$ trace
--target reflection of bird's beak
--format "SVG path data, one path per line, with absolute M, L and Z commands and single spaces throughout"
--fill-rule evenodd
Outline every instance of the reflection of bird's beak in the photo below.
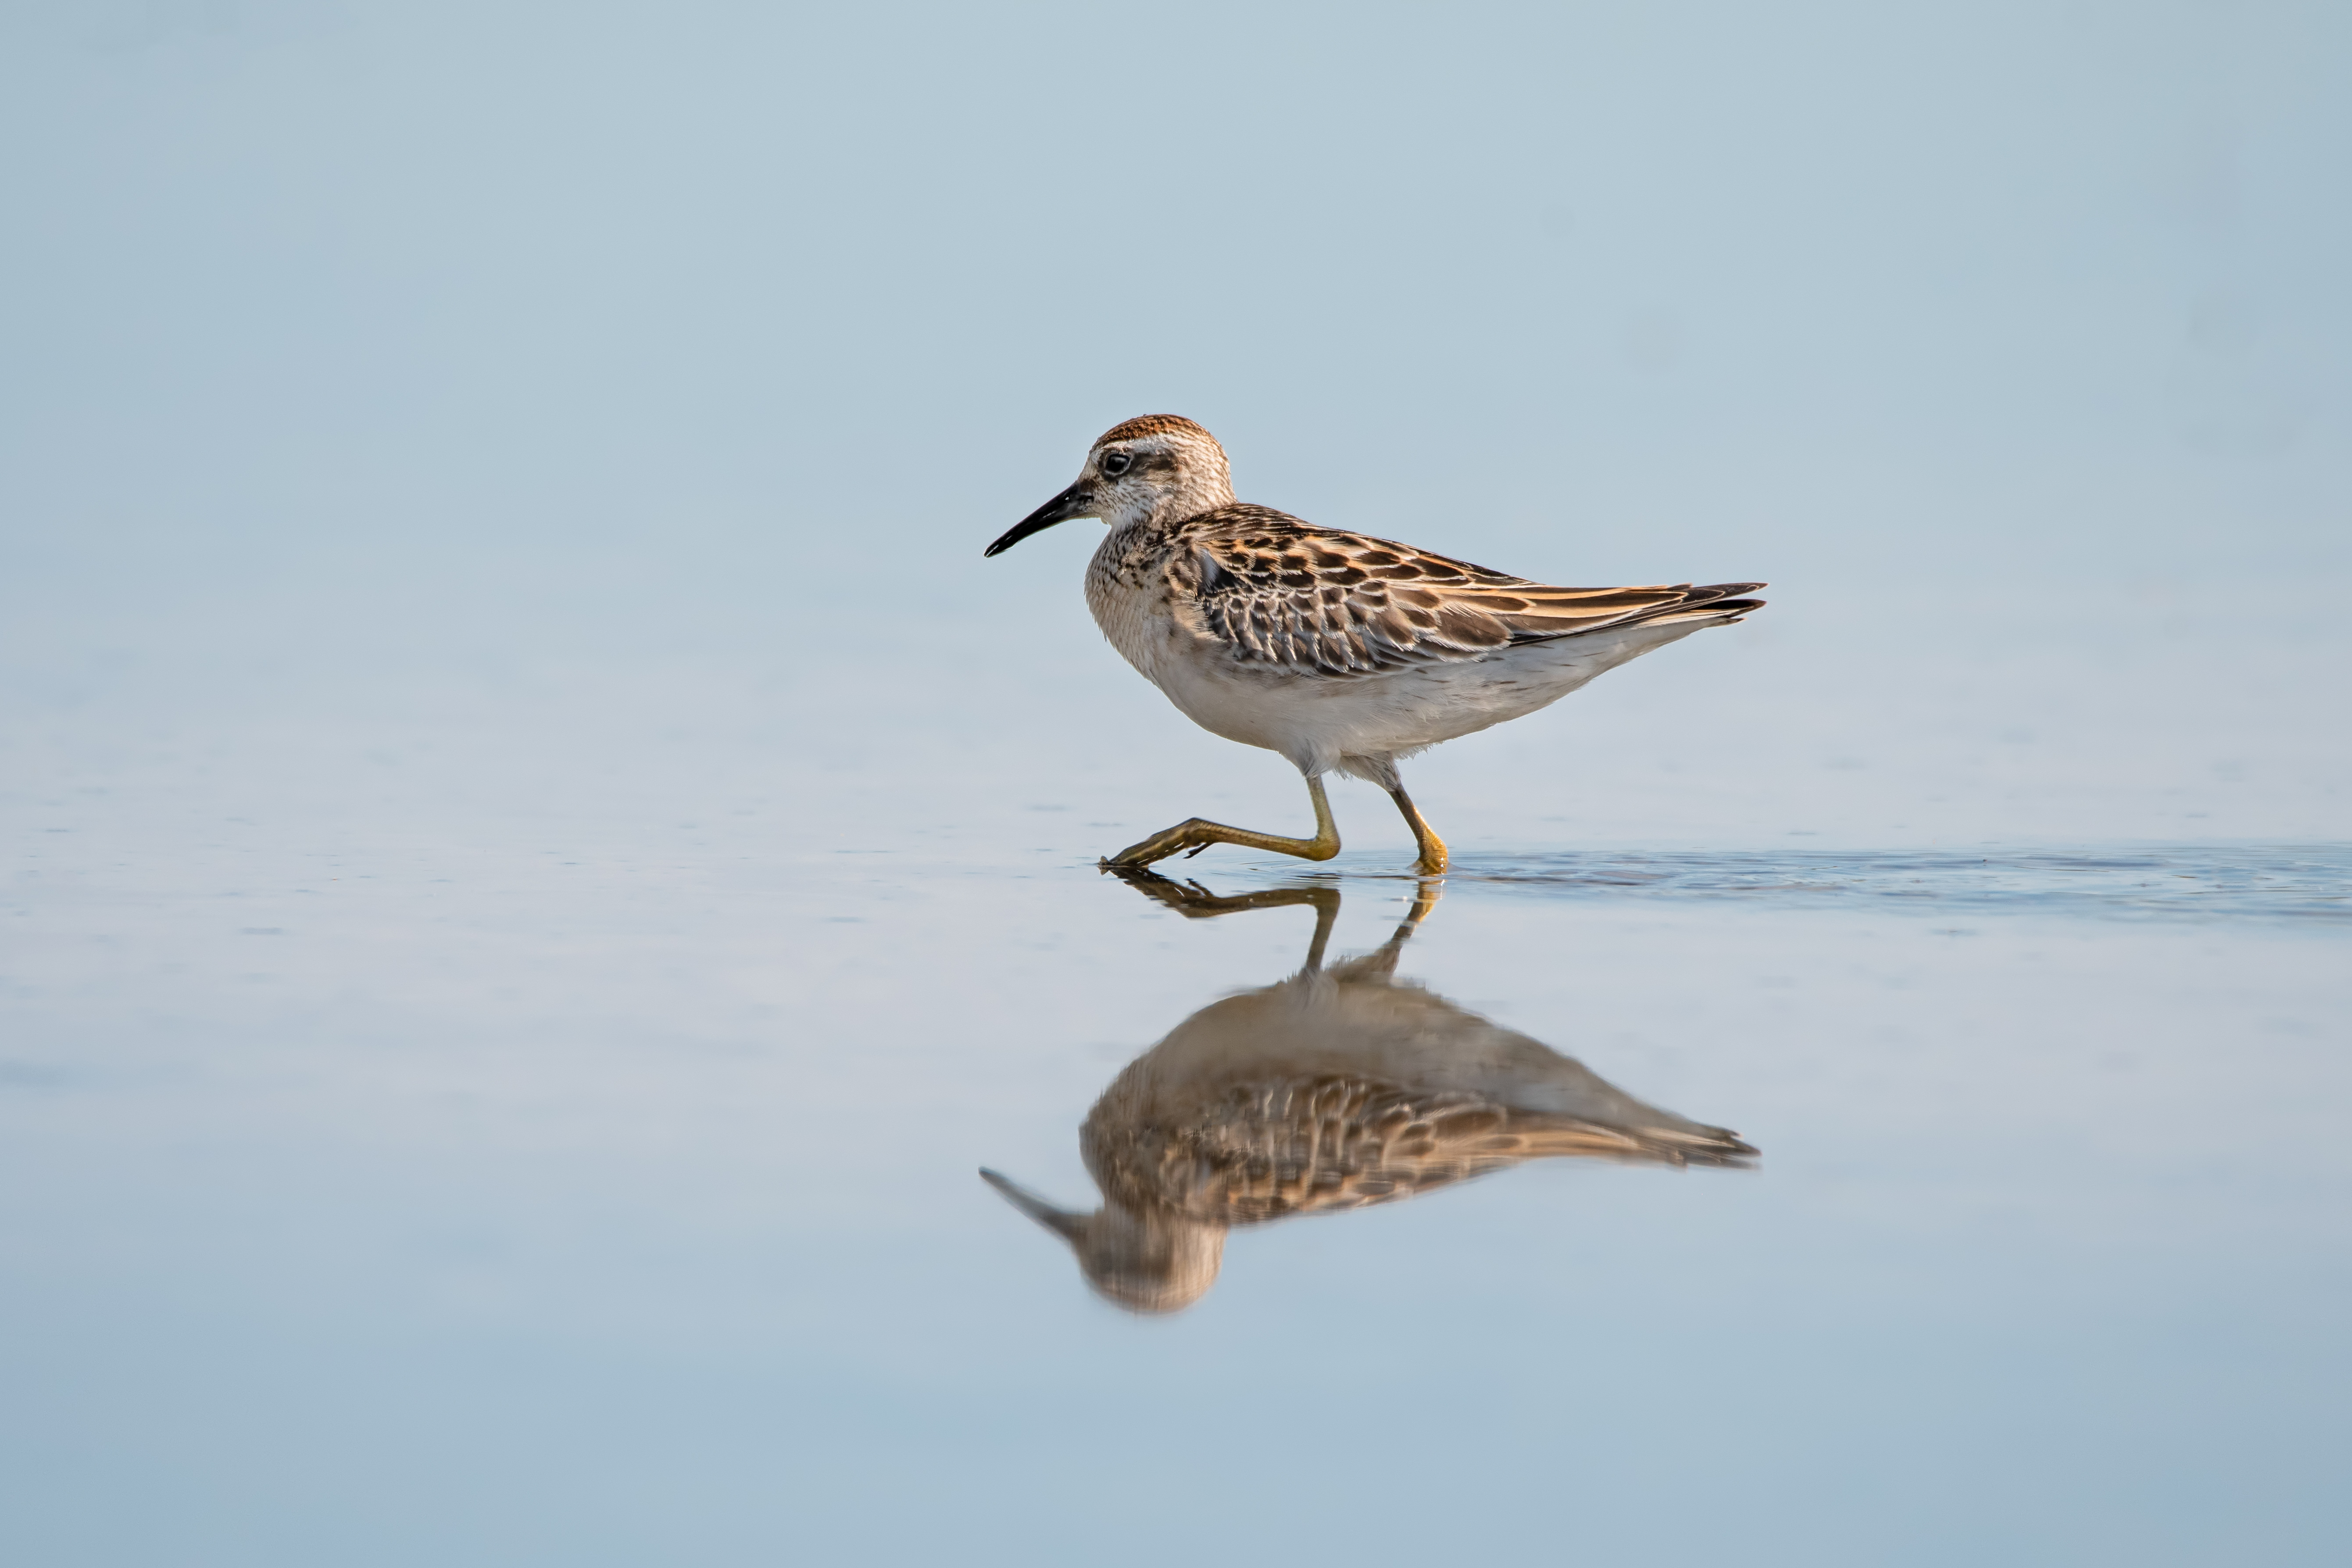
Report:
M 1092 515 L 1096 499 L 1081 481 L 1068 488 L 1045 503 L 987 547 L 983 556 L 992 557 L 1007 550 L 1023 540 L 1063 521 Z
M 1029 1192 L 998 1173 L 983 1168 L 979 1173 L 1018 1210 L 1074 1246 L 1080 1242 L 1087 1216 L 1058 1208 Z

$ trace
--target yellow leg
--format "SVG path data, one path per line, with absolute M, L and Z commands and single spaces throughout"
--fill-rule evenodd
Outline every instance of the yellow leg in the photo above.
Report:
M 1389 793 L 1412 828 L 1420 850 L 1416 869 L 1422 876 L 1442 875 L 1446 870 L 1449 858 L 1446 847 L 1423 817 L 1401 785 Z
M 1292 838 L 1233 827 L 1196 817 L 1154 835 L 1105 860 L 1103 865 L 1114 868 L 1141 867 L 1186 850 L 1195 853 L 1213 844 L 1227 844 L 1280 853 L 1316 861 L 1328 860 L 1338 854 L 1341 844 L 1320 777 L 1307 780 L 1316 816 L 1317 834 L 1309 839 Z

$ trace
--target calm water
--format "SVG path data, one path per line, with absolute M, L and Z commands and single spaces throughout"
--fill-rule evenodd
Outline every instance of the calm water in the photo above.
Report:
M 1 1040 L 9 1513 L 18 1560 L 47 1563 L 1324 1561 L 1335 1542 L 1595 1559 L 1688 1550 L 1769 1563 L 2326 1562 L 2340 1521 L 2352 1081 L 2343 1031 L 2352 855 L 2340 847 L 2169 844 L 1920 851 L 1471 849 L 1433 900 L 1379 847 L 1313 873 L 1212 852 L 1165 882 L 1122 884 L 1086 860 L 1116 828 L 1008 805 L 971 829 L 856 814 L 856 791 L 740 797 L 688 821 L 628 769 L 556 801 L 371 794 L 362 761 L 306 773 L 289 742 L 143 757 L 93 747 L 67 713 L 47 795 L 20 794 Z M 1191 1205 L 1181 1232 L 1102 1219 L 1080 1132 L 1097 1101 L 1095 1172 Z M 1108 1089 L 1143 1053 L 1169 1088 L 1149 1137 Z M 810 843 L 811 811 L 839 812 L 866 847 Z M 1055 1234 L 1003 1200 L 980 1169 L 1003 1172 Z

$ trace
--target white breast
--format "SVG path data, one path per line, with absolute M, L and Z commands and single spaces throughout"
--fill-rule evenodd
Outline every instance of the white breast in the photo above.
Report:
M 1098 626 L 1120 655 L 1155 684 L 1162 684 L 1160 672 L 1167 661 L 1169 636 L 1175 630 L 1164 583 L 1153 573 L 1140 584 L 1121 577 L 1116 558 L 1107 561 L 1118 541 L 1115 535 L 1097 551 L 1085 580 L 1088 606 Z

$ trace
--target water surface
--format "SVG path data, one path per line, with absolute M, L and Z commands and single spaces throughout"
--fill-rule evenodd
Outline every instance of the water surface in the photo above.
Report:
M 138 811 L 121 795 L 19 837 L 1 1108 L 14 1533 L 42 1562 L 985 1561 L 1318 1562 L 1339 1529 L 1402 1550 L 1642 1554 L 1667 1526 L 1758 1562 L 2325 1561 L 2341 1461 L 2348 1161 L 2341 849 L 2187 845 L 1953 852 L 1475 853 L 1432 902 L 1390 856 L 1356 851 L 1324 871 L 1202 857 L 1180 896 L 1142 894 L 1070 855 L 779 855 L 754 816 L 730 836 L 604 803 L 605 847 L 303 833 L 223 823 L 213 869 L 124 855 Z M 1067 1244 L 1001 1200 L 982 1166 L 1074 1213 L 1096 1207 L 1080 1126 L 1129 1062 L 1220 1013 L 1368 964 L 1454 1037 L 1516 1040 L 1582 1084 L 1581 1152 L 1488 1160 L 1412 1195 L 1246 1216 L 1183 1310 L 1139 1318 L 1087 1290 Z M 1727 1130 L 1752 1156 L 1664 1159 L 1632 1124 Z

